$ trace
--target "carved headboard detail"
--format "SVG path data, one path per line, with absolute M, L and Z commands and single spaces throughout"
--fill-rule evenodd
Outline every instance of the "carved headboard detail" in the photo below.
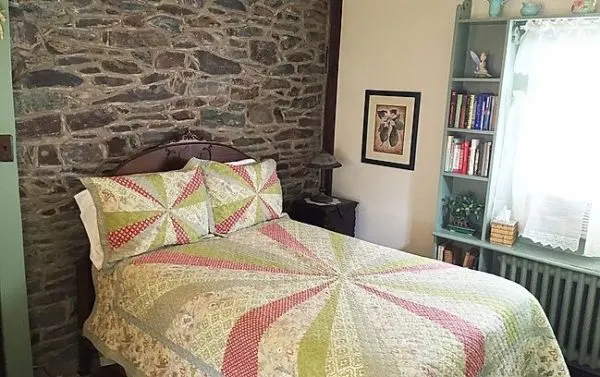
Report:
M 188 160 L 193 157 L 208 160 L 223 162 L 234 161 L 251 158 L 251 157 L 233 147 L 221 144 L 197 140 L 188 134 L 180 140 L 143 151 L 117 166 L 111 175 L 125 175 L 167 171 L 180 169 L 184 167 Z

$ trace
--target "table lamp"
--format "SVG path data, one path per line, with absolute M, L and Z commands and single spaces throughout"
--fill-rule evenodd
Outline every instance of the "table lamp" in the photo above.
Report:
M 320 183 L 319 194 L 311 196 L 311 200 L 318 203 L 329 203 L 333 202 L 333 198 L 327 195 L 326 191 L 324 175 L 324 171 L 330 170 L 341 167 L 343 165 L 337 161 L 334 156 L 324 151 L 320 152 L 320 153 L 313 157 L 307 167 L 320 170 Z

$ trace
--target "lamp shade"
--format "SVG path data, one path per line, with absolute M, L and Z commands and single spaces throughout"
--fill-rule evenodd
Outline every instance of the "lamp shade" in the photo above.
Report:
M 338 168 L 343 165 L 335 159 L 333 155 L 323 151 L 313 157 L 307 167 L 311 168 L 320 169 L 331 169 Z

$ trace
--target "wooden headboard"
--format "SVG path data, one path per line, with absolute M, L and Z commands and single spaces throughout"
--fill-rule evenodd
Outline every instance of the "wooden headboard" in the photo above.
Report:
M 111 176 L 150 173 L 182 169 L 191 157 L 221 162 L 229 162 L 252 158 L 231 146 L 215 143 L 195 140 L 188 137 L 183 140 L 148 149 L 137 154 L 117 166 L 110 174 Z M 79 328 L 82 329 L 85 321 L 91 314 L 95 299 L 95 295 L 92 276 L 91 277 L 92 265 L 89 257 L 86 253 L 77 264 L 77 312 Z M 93 364 L 97 364 L 97 352 L 93 345 L 81 335 L 79 345 L 79 373 L 82 377 L 90 374 Z

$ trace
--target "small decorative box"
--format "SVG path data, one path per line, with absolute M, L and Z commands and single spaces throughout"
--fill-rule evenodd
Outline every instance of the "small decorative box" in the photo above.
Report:
M 505 222 L 501 222 L 494 219 L 491 223 L 490 243 L 499 245 L 508 246 L 513 246 L 516 241 L 518 234 L 518 221 Z

